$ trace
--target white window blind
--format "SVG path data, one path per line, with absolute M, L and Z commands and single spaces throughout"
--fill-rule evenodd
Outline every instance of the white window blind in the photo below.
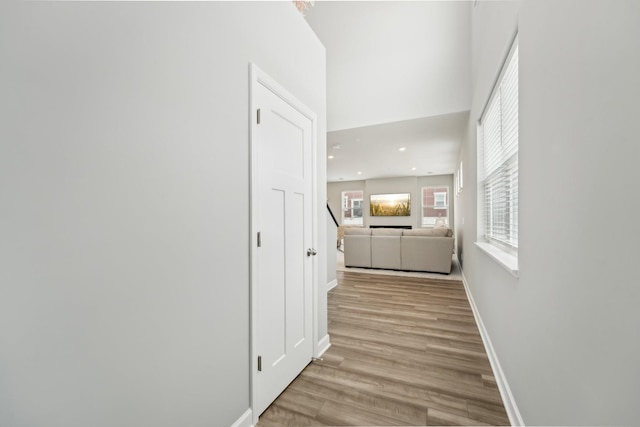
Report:
M 489 242 L 514 249 L 518 249 L 518 48 L 516 39 L 511 52 L 480 122 L 480 142 L 481 156 L 480 179 L 484 194 L 483 216 L 485 237 Z

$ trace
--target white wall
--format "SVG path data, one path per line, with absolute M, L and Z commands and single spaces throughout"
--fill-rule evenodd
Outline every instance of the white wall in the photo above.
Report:
M 326 45 L 328 56 L 328 71 L 329 127 L 332 131 L 453 113 L 469 109 L 470 100 L 469 9 L 467 2 L 457 1 L 377 1 L 364 3 L 351 1 L 318 1 L 307 13 L 309 22 Z
M 453 175 L 429 175 L 431 176 L 384 178 L 363 180 L 359 181 L 331 182 L 327 184 L 328 201 L 337 217 L 338 221 L 342 221 L 341 215 L 342 191 L 361 190 L 364 194 L 364 205 L 363 218 L 364 226 L 377 225 L 410 225 L 415 228 L 421 227 L 421 188 L 427 186 L 437 186 L 444 185 L 449 187 L 450 193 L 450 215 L 451 227 L 454 228 L 453 179 Z M 388 194 L 391 193 L 411 193 L 411 215 L 407 217 L 373 217 L 369 215 L 369 202 L 371 194 Z
M 0 12 L 0 55 L 2 59 L 0 118 L 0 426 L 34 426 L 231 426 L 249 407 L 249 98 L 249 61 L 253 61 L 318 114 L 318 237 L 318 284 L 326 284 L 326 184 L 325 56 L 323 47 L 290 2 L 264 3 L 23 3 Z M 321 312 L 320 339 L 326 334 L 326 300 L 322 291 Z
M 640 156 L 639 134 L 640 58 L 638 54 L 640 3 L 633 1 L 531 1 L 515 2 L 480 2 L 473 10 L 473 101 L 469 136 L 461 151 L 464 162 L 465 187 L 458 203 L 457 223 L 464 233 L 464 273 L 525 423 L 531 425 L 637 425 L 637 398 L 640 394 L 640 342 L 637 338 L 640 323 L 639 288 L 632 268 L 640 254 L 637 243 L 640 233 L 637 217 L 640 203 L 633 186 L 640 181 L 640 172 L 636 164 Z M 477 234 L 476 124 L 516 27 L 519 31 L 520 86 L 519 223 L 519 279 L 514 278 L 473 245 Z

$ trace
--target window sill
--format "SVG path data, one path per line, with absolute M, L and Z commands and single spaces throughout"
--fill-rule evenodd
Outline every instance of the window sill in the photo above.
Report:
M 519 278 L 518 261 L 517 257 L 511 254 L 506 252 L 495 246 L 488 243 L 482 242 L 475 242 L 475 245 L 491 258 L 515 277 Z

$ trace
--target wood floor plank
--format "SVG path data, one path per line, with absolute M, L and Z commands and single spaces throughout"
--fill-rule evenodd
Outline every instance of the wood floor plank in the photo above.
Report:
M 407 423 L 397 418 L 384 416 L 369 410 L 353 406 L 348 404 L 331 401 L 327 401 L 316 419 L 321 422 L 328 425 L 341 426 L 339 425 L 362 426 L 372 426 L 376 425 L 391 426 L 406 426 Z M 424 421 L 426 425 L 426 413 L 425 413 Z
M 508 419 L 505 419 L 501 414 L 501 405 L 493 405 L 477 402 L 468 402 L 467 407 L 469 413 L 469 417 L 475 420 L 493 425 L 509 425 Z
M 468 417 L 464 417 L 457 415 L 434 409 L 429 409 L 428 414 L 427 425 L 432 426 L 441 426 L 445 425 L 456 426 L 485 426 L 490 424 L 481 422 L 477 420 L 472 419 Z
M 466 382 L 457 381 L 452 379 L 444 380 L 424 372 L 421 374 L 415 370 L 409 370 L 396 367 L 391 368 L 378 365 L 374 365 L 361 361 L 357 361 L 345 360 L 339 367 L 350 372 L 367 373 L 373 377 L 391 378 L 395 381 L 402 384 L 414 384 L 439 393 L 449 393 L 462 398 L 497 404 L 501 403 L 501 397 L 492 390 Z
M 290 426 L 294 427 L 313 426 L 320 426 L 331 425 L 329 424 L 324 424 L 317 420 L 316 417 L 310 417 L 287 408 L 282 407 L 278 402 L 274 402 L 260 417 L 257 427 L 274 426 Z
M 488 360 L 473 360 L 469 361 L 460 359 L 454 359 L 448 356 L 433 352 L 416 350 L 398 348 L 388 345 L 377 343 L 369 343 L 356 338 L 352 338 L 336 335 L 332 335 L 333 350 L 334 354 L 341 354 L 341 350 L 345 349 L 356 352 L 360 351 L 365 354 L 377 357 L 387 357 L 395 359 L 400 363 L 417 364 L 424 366 L 424 369 L 429 370 L 438 369 L 455 371 L 472 374 L 486 374 L 488 379 L 491 375 L 491 368 Z
M 394 371 L 400 371 L 445 381 L 457 381 L 479 386 L 484 386 L 485 384 L 481 377 L 475 372 L 467 372 L 458 369 L 454 366 L 440 367 L 430 365 L 428 358 L 399 358 L 393 355 L 377 354 L 370 351 L 357 349 L 336 348 L 335 352 L 343 356 L 343 360 L 356 360 L 357 362 L 363 362 L 363 368 L 368 367 L 375 371 L 379 371 L 377 367 L 386 368 Z M 348 370 L 348 365 L 342 364 L 338 366 L 344 370 Z
M 369 375 L 350 372 L 343 369 L 329 369 L 323 366 L 317 366 L 308 370 L 304 377 L 311 382 L 311 387 L 326 384 L 334 384 L 338 387 L 350 388 L 361 391 L 381 396 L 391 400 L 410 403 L 416 406 L 427 408 L 430 401 L 439 401 L 431 397 L 435 397 L 439 398 L 441 395 L 431 393 L 423 387 L 419 387 L 412 384 L 402 384 L 387 378 L 374 377 Z M 463 406 L 466 414 L 466 402 L 459 399 L 455 404 L 450 405 L 455 398 L 450 401 L 445 403 L 449 406 L 459 407 L 460 402 L 464 402 Z
M 462 283 L 454 280 L 428 279 L 347 272 L 338 272 L 338 284 L 328 295 L 328 326 L 332 345 L 322 359 L 311 363 L 261 416 L 257 427 L 299 426 L 450 425 L 509 425 L 491 367 Z
M 274 404 L 278 407 L 293 412 L 313 418 L 318 414 L 324 402 L 316 397 L 314 394 L 303 393 L 297 392 L 294 386 L 296 382 L 295 380 L 278 398 Z
M 465 400 L 456 397 L 427 390 L 423 387 L 399 383 L 388 379 L 375 379 L 367 375 L 361 375 L 343 370 L 337 370 L 329 371 L 322 368 L 317 369 L 309 369 L 304 377 L 309 381 L 308 387 L 314 388 L 326 385 L 330 387 L 347 388 L 356 390 L 383 398 L 391 402 L 397 402 L 401 404 L 407 404 L 424 409 L 433 408 L 463 416 L 468 416 L 467 404 Z M 291 387 L 299 387 L 301 383 L 296 383 Z
M 346 382 L 336 378 L 332 381 L 328 381 L 323 378 L 309 377 L 306 382 L 302 381 L 292 386 L 301 395 L 310 395 L 328 401 L 341 404 L 346 404 L 351 407 L 370 414 L 376 414 L 384 418 L 394 419 L 408 425 L 419 425 L 426 420 L 427 409 L 424 405 L 414 404 L 411 400 L 392 399 L 387 395 L 377 392 L 380 387 L 363 384 L 359 386 L 351 382 L 349 387 L 345 387 Z

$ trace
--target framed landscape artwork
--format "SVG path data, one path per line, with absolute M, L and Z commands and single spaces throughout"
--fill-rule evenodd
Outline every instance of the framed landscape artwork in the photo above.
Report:
M 384 194 L 370 195 L 370 216 L 411 216 L 410 193 L 398 193 L 396 194 Z

